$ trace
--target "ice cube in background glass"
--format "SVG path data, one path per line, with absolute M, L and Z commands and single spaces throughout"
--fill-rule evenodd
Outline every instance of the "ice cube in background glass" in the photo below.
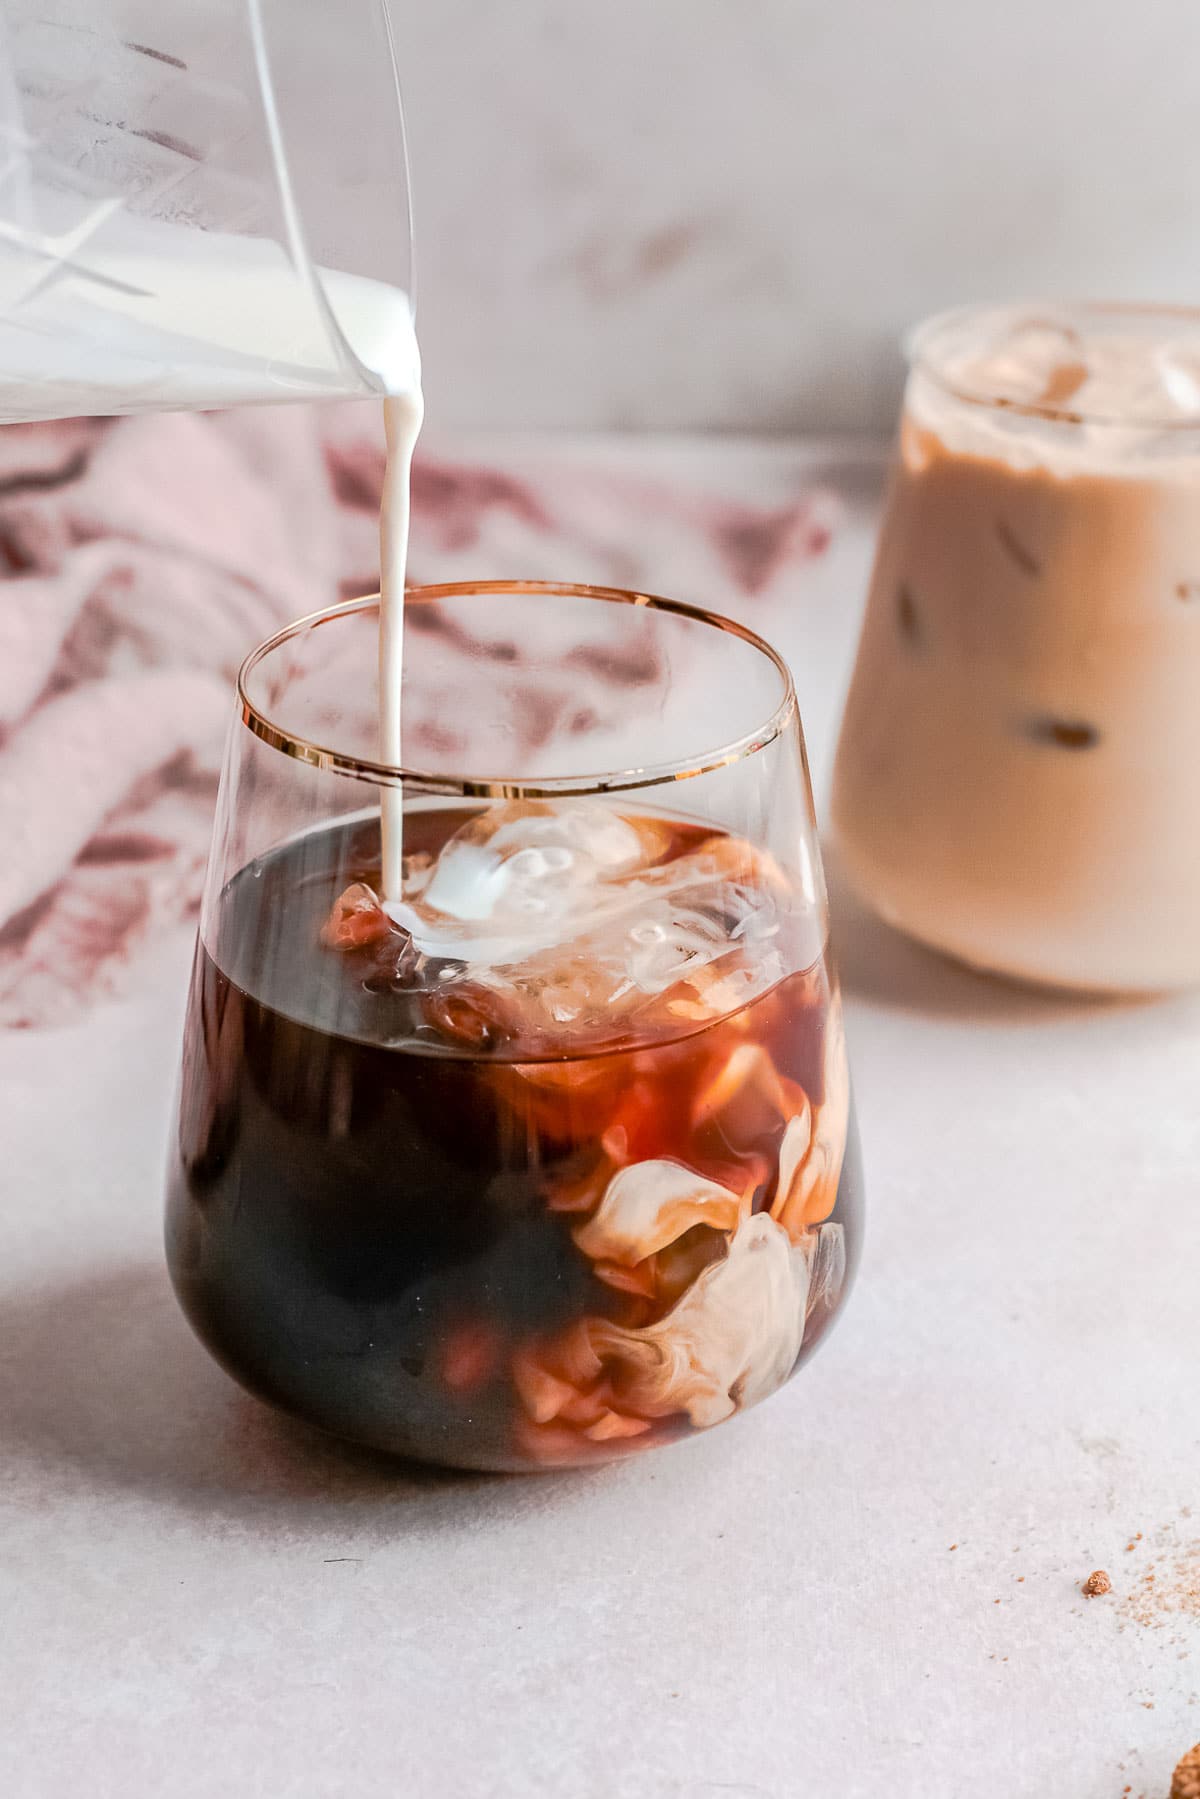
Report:
M 982 349 L 967 341 L 951 361 L 949 372 L 968 392 L 1022 406 L 1041 406 L 1081 412 L 1097 421 L 1105 419 L 1131 426 L 1159 423 L 1175 414 L 1181 419 L 1200 415 L 1200 359 L 1193 341 L 1163 342 L 1151 336 L 1105 331 L 1102 321 L 1083 339 L 1076 327 L 1053 316 L 1016 318 Z
M 1162 390 L 1169 404 L 1184 419 L 1195 419 L 1200 423 L 1200 357 L 1193 342 L 1191 346 L 1169 344 L 1155 350 L 1154 359 Z
M 964 385 L 972 390 L 1000 395 L 1020 405 L 1061 404 L 1077 395 L 1091 373 L 1076 332 L 1068 326 L 1048 318 L 1029 318 L 1015 322 L 1003 338 L 984 352 L 965 355 L 958 374 Z

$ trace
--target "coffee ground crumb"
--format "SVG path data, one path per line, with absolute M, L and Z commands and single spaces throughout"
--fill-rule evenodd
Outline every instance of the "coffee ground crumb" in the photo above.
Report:
M 1200 1742 L 1181 1759 L 1175 1770 L 1171 1790 L 1170 1799 L 1200 1799 Z
M 1094 1597 L 1106 1594 L 1111 1591 L 1111 1581 L 1109 1575 L 1103 1570 L 1095 1570 L 1082 1584 L 1082 1592 L 1089 1597 Z

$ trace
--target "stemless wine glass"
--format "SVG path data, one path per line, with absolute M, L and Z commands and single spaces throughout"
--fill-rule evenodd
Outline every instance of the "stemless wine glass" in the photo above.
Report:
M 280 632 L 245 662 L 225 766 L 188 1010 L 167 1209 L 167 1260 L 183 1308 L 210 1351 L 254 1394 L 337 1434 L 438 1463 L 500 1470 L 585 1464 L 653 1446 L 720 1422 L 778 1388 L 820 1340 L 843 1303 L 858 1254 L 862 1192 L 838 989 L 828 952 L 826 903 L 795 691 L 781 658 L 749 630 L 683 604 L 610 589 L 490 582 L 410 592 L 403 717 L 411 771 L 377 758 L 377 599 L 336 606 Z M 406 804 L 403 890 L 380 893 L 379 792 L 401 786 Z

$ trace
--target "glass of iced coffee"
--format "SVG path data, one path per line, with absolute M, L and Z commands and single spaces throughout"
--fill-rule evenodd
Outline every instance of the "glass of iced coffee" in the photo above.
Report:
M 825 896 L 795 694 L 784 663 L 750 631 L 686 606 L 613 590 L 497 583 L 415 590 L 408 596 L 403 702 L 407 771 L 377 756 L 377 601 L 353 601 L 287 629 L 247 659 L 230 739 L 191 988 L 167 1208 L 168 1264 L 184 1310 L 207 1347 L 255 1395 L 333 1432 L 391 1451 L 461 1467 L 527 1469 L 582 1464 L 637 1452 L 715 1425 L 776 1390 L 819 1343 L 843 1304 L 858 1254 L 862 1192 L 838 989 L 828 951 Z M 383 891 L 379 798 L 403 792 L 403 878 Z
M 836 767 L 832 815 L 848 876 L 880 913 L 913 936 L 991 971 L 1084 990 L 1160 990 L 1200 981 L 1200 834 L 1196 829 L 1200 752 L 1200 314 L 1179 309 L 1094 304 L 964 310 L 934 320 L 916 334 L 886 513 Z

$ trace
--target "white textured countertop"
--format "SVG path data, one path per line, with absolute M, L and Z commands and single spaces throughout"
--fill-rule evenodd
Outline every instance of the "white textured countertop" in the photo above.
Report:
M 169 1292 L 159 1246 L 160 1177 L 189 945 L 172 941 L 136 993 L 69 1030 L 0 1036 L 4 1155 L 0 1245 L 0 1791 L 9 1799 L 168 1799 L 545 1795 L 549 1799 L 1050 1799 L 1165 1799 L 1174 1762 L 1200 1730 L 1200 1001 L 1105 1007 L 1043 998 L 977 978 L 900 941 L 845 900 L 831 871 L 868 1181 L 868 1253 L 846 1317 L 810 1368 L 756 1413 L 670 1451 L 594 1474 L 492 1479 L 409 1472 L 309 1435 L 239 1394 L 192 1339 Z M 821 788 L 869 559 L 869 459 L 827 470 L 848 508 L 828 553 L 802 572 L 767 627 L 792 655 Z M 820 458 L 789 447 L 673 445 L 593 452 L 776 504 Z M 1078 1583 L 1098 1566 L 1111 1573 L 1112 1594 L 1085 1601 Z M 646 563 L 645 583 L 673 592 L 671 569 Z

